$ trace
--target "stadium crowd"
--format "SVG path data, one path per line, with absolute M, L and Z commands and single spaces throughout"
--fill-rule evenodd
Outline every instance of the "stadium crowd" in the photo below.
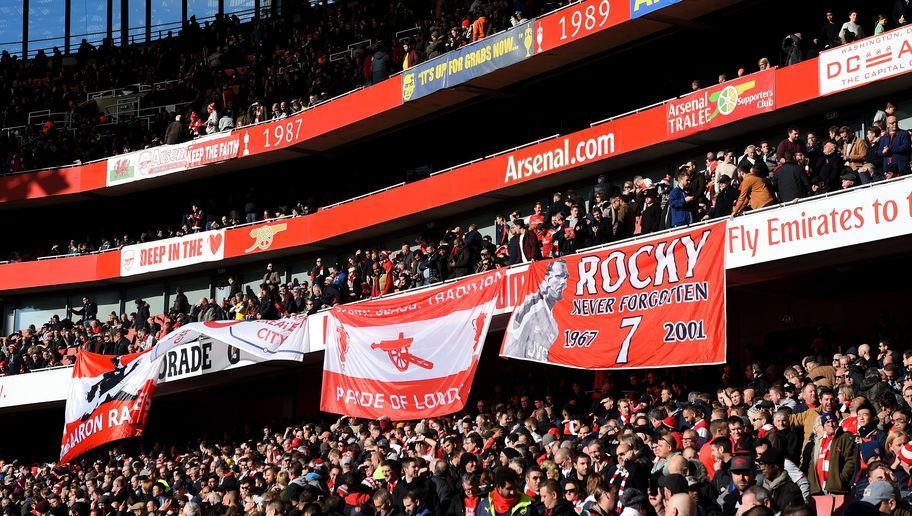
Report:
M 537 203 L 536 213 L 511 216 L 507 224 L 519 216 L 523 216 L 529 229 L 540 238 L 544 258 L 550 257 L 551 244 L 564 245 L 563 254 L 577 249 L 707 219 L 739 214 L 745 211 L 900 176 L 910 172 L 912 130 L 899 128 L 896 105 L 888 101 L 875 113 L 863 136 L 846 126 L 830 126 L 823 131 L 811 130 L 804 133 L 797 127 L 789 127 L 783 140 L 770 139 L 749 144 L 742 150 L 727 149 L 707 152 L 704 158 L 691 160 L 680 166 L 677 172 L 661 178 L 634 177 L 620 188 L 601 178 L 588 199 L 581 199 L 572 192 L 556 194 L 547 202 Z M 248 223 L 309 215 L 315 211 L 315 198 L 275 203 L 274 198 L 289 194 L 269 191 L 273 206 L 263 206 L 252 188 L 242 196 L 231 193 L 210 199 L 211 207 L 196 201 L 171 224 L 147 227 L 132 234 L 110 235 L 96 240 L 65 238 L 40 249 L 10 251 L 6 258 L 13 262 L 26 261 L 39 256 L 76 255 L 119 248 L 128 245 L 182 236 L 201 231 L 229 228 Z M 562 224 L 572 225 L 575 233 L 566 241 L 546 233 Z M 498 228 L 490 265 L 497 265 L 497 248 L 506 244 L 503 237 L 510 229 Z M 481 262 L 479 242 L 473 241 L 471 271 Z M 323 192 L 325 203 L 344 200 L 327 196 L 332 193 Z M 559 223 L 552 218 L 558 211 L 564 216 Z M 446 280 L 449 270 L 435 276 Z M 422 241 L 421 253 L 427 253 Z M 506 223 L 499 218 L 498 227 Z
M 199 24 L 193 16 L 178 35 L 170 33 L 150 43 L 120 46 L 108 39 L 96 47 L 84 40 L 70 56 L 55 48 L 47 54 L 42 49 L 33 59 L 23 60 L 4 51 L 0 58 L 0 127 L 16 129 L 0 132 L 0 173 L 29 170 L 98 159 L 164 143 L 176 143 L 197 136 L 271 119 L 283 118 L 336 95 L 383 80 L 399 70 L 504 29 L 539 13 L 540 2 L 510 2 L 506 0 L 477 0 L 471 3 L 413 0 L 401 2 L 337 2 L 327 5 L 305 2 L 284 2 L 282 16 L 244 23 L 234 14 Z M 115 121 L 105 110 L 103 100 L 87 102 L 87 94 L 129 85 L 162 83 L 141 99 L 144 107 L 178 106 L 177 112 L 161 109 L 147 117 L 126 116 Z M 61 118 L 29 119 L 29 113 L 44 110 L 65 115 Z
M 196 135 L 292 114 L 325 97 L 322 88 L 333 94 L 352 88 L 352 84 L 326 89 L 320 78 L 341 67 L 354 67 L 341 75 L 355 81 L 354 85 L 368 84 L 395 70 L 452 49 L 520 21 L 552 5 L 516 7 L 504 1 L 480 0 L 467 8 L 447 5 L 442 18 L 423 18 L 430 8 L 417 0 L 417 4 L 394 9 L 395 15 L 375 12 L 386 7 L 342 4 L 309 10 L 300 15 L 242 25 L 235 17 L 217 21 L 202 28 L 192 22 L 181 35 L 145 45 L 118 47 L 109 44 L 96 50 L 86 43 L 75 57 L 150 76 L 180 76 L 179 88 L 194 95 L 191 108 L 185 115 L 160 114 L 156 143 L 144 131 L 131 131 L 140 141 L 119 140 L 112 144 L 117 153 L 159 143 L 174 143 Z M 808 152 L 801 154 L 798 144 L 789 146 L 793 156 L 778 176 L 794 175 L 795 164 L 806 170 L 797 191 L 786 183 L 770 185 L 762 169 L 756 174 L 745 173 L 755 196 L 748 202 L 756 208 L 761 204 L 836 189 L 843 183 L 843 176 L 853 175 L 852 184 L 866 183 L 888 173 L 885 168 L 871 174 L 884 158 L 881 143 L 892 139 L 869 133 L 846 149 L 838 132 L 830 128 L 827 134 L 809 133 Z M 249 198 L 241 204 L 202 207 L 197 201 L 176 223 L 143 228 L 117 235 L 93 227 L 93 235 L 65 236 L 48 246 L 44 240 L 39 248 L 10 250 L 6 256 L 10 261 L 30 260 L 36 257 L 81 254 L 112 249 L 135 243 L 185 235 L 196 231 L 231 227 L 242 223 L 311 214 L 315 199 L 293 199 L 264 208 Z M 829 8 L 824 21 L 814 38 L 801 38 L 801 33 L 792 34 L 785 40 L 794 42 L 794 50 L 783 43 L 783 66 L 814 56 L 820 50 L 906 23 L 912 15 L 903 0 L 899 0 L 891 11 L 882 5 L 885 14 L 877 14 L 877 25 L 869 30 L 857 11 L 850 11 L 845 22 Z M 410 51 L 404 51 L 393 37 L 375 52 L 359 49 L 350 53 L 348 60 L 328 61 L 327 52 L 347 40 L 368 38 L 373 30 L 388 34 L 395 26 L 416 26 L 408 37 Z M 699 220 L 712 209 L 714 196 L 688 195 L 688 210 Z M 188 38 L 203 48 L 216 48 L 203 62 L 180 54 Z M 724 174 L 709 170 L 715 181 L 726 175 L 737 188 L 739 175 L 723 155 L 718 161 Z M 655 227 L 678 225 L 689 216 L 680 212 L 680 200 L 676 191 L 674 219 Z M 850 174 L 845 174 L 831 161 L 844 158 L 845 152 L 853 152 Z M 903 158 L 908 154 L 900 141 L 900 161 L 889 160 L 901 176 L 909 170 Z M 66 70 L 57 59 L 41 64 L 40 70 Z M 690 177 L 694 184 L 683 189 L 690 193 L 705 185 L 702 179 Z M 785 149 L 777 147 L 762 152 L 783 159 Z M 874 120 L 881 133 L 888 132 L 885 116 Z M 44 95 L 31 95 L 34 99 L 57 98 L 58 87 Z M 288 41 L 300 43 L 294 53 L 279 47 Z M 837 148 L 820 159 L 826 142 L 832 142 Z M 667 204 L 662 187 L 656 197 L 663 209 Z M 378 76 L 369 70 L 380 62 L 386 63 Z M 83 150 L 94 147 L 90 141 L 71 146 Z M 59 148 L 49 152 L 38 152 L 42 156 L 60 156 Z M 709 216 L 726 214 L 727 197 L 722 208 Z M 771 65 L 765 57 L 758 65 L 760 70 Z M 322 202 L 338 202 L 345 198 L 318 199 Z M 307 95 L 293 96 L 300 88 L 307 89 Z M 702 158 L 692 163 L 697 169 L 704 166 Z M 366 28 L 368 18 L 380 26 Z M 66 95 L 62 98 L 75 110 L 72 100 Z M 713 185 L 713 195 L 721 190 L 720 183 Z M 766 168 L 772 170 L 778 163 L 770 161 Z M 160 68 L 176 68 L 173 72 L 160 72 Z M 109 79 L 108 69 L 97 73 Z M 247 64 L 251 55 L 259 60 Z M 139 67 L 125 66 L 129 63 L 140 63 Z M 751 152 L 760 154 L 759 144 Z M 676 175 L 665 182 L 677 182 Z M 9 57 L 10 63 L 23 63 Z M 590 215 L 586 205 L 583 214 Z
M 178 291 L 167 314 L 150 314 L 148 303 L 136 299 L 135 310 L 121 313 L 98 314 L 97 305 L 86 297 L 81 308 L 6 337 L 0 345 L 0 369 L 5 374 L 16 374 L 70 363 L 75 349 L 82 348 L 102 353 L 119 354 L 145 349 L 176 327 L 191 321 L 275 319 L 296 314 L 311 314 L 334 305 L 367 299 L 534 260 L 563 256 L 591 247 L 713 218 L 735 216 L 745 212 L 886 179 L 909 173 L 912 138 L 896 124 L 896 107 L 889 102 L 876 113 L 864 139 L 846 127 L 831 126 L 826 133 L 802 132 L 792 126 L 775 146 L 767 140 L 748 145 L 740 155 L 732 150 L 707 153 L 703 164 L 693 159 L 680 166 L 675 179 L 670 176 L 655 180 L 638 176 L 617 186 L 601 175 L 585 198 L 573 190 L 554 193 L 550 203 L 536 202 L 528 214 L 518 210 L 495 218 L 492 234 L 482 235 L 476 224 L 453 226 L 438 232 L 428 229 L 413 242 L 403 242 L 399 249 L 358 249 L 342 262 L 316 261 L 307 278 L 290 280 L 270 262 L 257 289 L 243 287 L 233 275 L 225 278 L 228 294 L 220 299 L 207 297 L 192 301 Z M 222 227 L 206 215 L 197 202 L 183 219 L 182 228 L 166 236 Z M 309 206 L 293 207 L 292 215 L 309 213 Z M 226 226 L 239 223 L 235 214 Z M 128 239 L 114 245 L 130 244 Z
M 313 7 L 309 2 L 288 2 L 282 16 L 243 23 L 235 14 L 216 18 L 201 25 L 192 17 L 182 31 L 145 44 L 118 46 L 108 38 L 96 47 L 84 40 L 69 56 L 55 48 L 25 61 L 4 51 L 0 58 L 0 126 L 9 130 L 0 131 L 0 173 L 18 172 L 98 159 L 165 143 L 172 143 L 257 122 L 289 116 L 339 94 L 386 79 L 391 74 L 531 18 L 563 2 L 477 0 L 471 3 L 413 0 L 408 2 L 338 3 Z M 779 64 L 784 67 L 814 56 L 818 51 L 907 23 L 912 14 L 904 0 L 898 0 L 891 11 L 884 1 L 870 7 L 871 21 L 860 19 L 858 11 L 850 11 L 844 23 L 840 14 L 828 9 L 823 25 L 812 38 L 801 32 L 790 33 L 783 41 Z M 138 116 L 116 116 L 106 111 L 103 101 L 86 100 L 89 93 L 136 84 L 158 85 L 141 99 L 142 106 L 158 108 Z M 29 114 L 43 110 L 63 116 L 29 118 Z M 774 66 L 777 61 L 763 57 L 758 64 L 759 70 Z M 735 75 L 749 73 L 742 66 Z
M 150 445 L 135 440 L 92 452 L 70 464 L 0 462 L 0 504 L 5 515 L 202 514 L 328 514 L 516 516 L 699 515 L 752 516 L 834 514 L 863 515 L 908 515 L 912 458 L 909 421 L 912 407 L 912 349 L 900 353 L 888 336 L 875 345 L 863 344 L 842 350 L 819 338 L 811 346 L 821 354 L 744 367 L 743 374 L 728 365 L 698 379 L 666 370 L 606 377 L 593 392 L 571 382 L 517 384 L 481 392 L 462 412 L 445 417 L 415 421 L 339 419 L 307 421 L 281 430 L 270 429 L 217 439 Z M 713 390 L 689 390 L 694 381 L 709 382 Z

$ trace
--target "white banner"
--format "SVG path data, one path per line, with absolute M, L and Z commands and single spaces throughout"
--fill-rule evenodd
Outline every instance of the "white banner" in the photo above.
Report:
M 502 271 L 495 271 L 430 290 L 390 299 L 383 299 L 347 306 L 336 306 L 326 320 L 325 336 L 326 342 L 320 410 L 329 412 L 373 419 L 385 415 L 397 420 L 446 415 L 462 409 L 468 396 L 475 370 L 505 275 Z
M 219 261 L 224 258 L 225 236 L 225 229 L 196 233 L 184 236 L 125 246 L 120 253 L 120 276 L 129 276 L 164 270 L 206 262 Z
M 235 369 L 267 361 L 263 358 L 216 340 L 208 338 L 201 338 L 189 344 L 177 346 L 163 354 L 157 370 L 157 382 L 162 383 L 202 376 L 213 373 Z
M 163 145 L 112 157 L 107 159 L 107 166 L 106 185 L 110 186 L 123 184 L 182 171 L 187 168 L 188 152 L 191 141 L 174 145 Z
M 209 355 L 212 345 L 204 342 L 195 347 L 183 345 L 202 336 L 220 341 L 218 346 L 227 352 L 225 369 L 230 367 L 232 360 L 240 361 L 240 353 L 246 353 L 260 360 L 300 360 L 309 349 L 309 343 L 306 317 L 270 321 L 219 321 L 189 324 L 173 331 L 145 353 L 120 356 L 100 355 L 80 350 L 72 375 L 65 411 L 65 425 L 61 446 L 61 462 L 66 462 L 90 449 L 118 439 L 141 435 L 155 384 L 180 376 L 186 377 L 213 365 Z M 238 352 L 233 359 L 231 354 L 232 347 Z
M 825 95 L 912 71 L 912 27 L 908 25 L 849 44 L 840 46 L 820 53 L 818 63 L 820 94 Z
M 240 133 L 228 132 L 206 136 L 190 141 L 172 145 L 163 145 L 107 158 L 106 186 L 113 186 L 166 175 L 213 163 L 235 158 L 240 144 Z
M 296 317 L 276 320 L 216 321 L 188 324 L 174 330 L 152 348 L 152 357 L 155 361 L 176 347 L 190 342 L 200 337 L 206 337 L 234 347 L 243 352 L 265 360 L 279 359 L 294 360 L 302 360 L 304 354 L 310 351 L 306 317 Z
M 728 225 L 726 267 L 730 269 L 824 251 L 905 235 L 912 234 L 912 178 L 906 178 L 887 183 L 879 183 L 873 186 L 755 213 L 733 218 Z

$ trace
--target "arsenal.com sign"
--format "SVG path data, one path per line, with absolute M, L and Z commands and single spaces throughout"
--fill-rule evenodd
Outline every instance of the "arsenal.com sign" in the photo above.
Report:
M 818 70 L 821 96 L 855 87 L 864 84 L 906 73 L 912 70 L 912 27 L 905 26 L 900 28 L 829 50 L 820 53 Z

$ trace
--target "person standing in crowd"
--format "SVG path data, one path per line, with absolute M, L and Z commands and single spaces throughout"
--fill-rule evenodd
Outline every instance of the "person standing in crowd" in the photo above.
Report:
M 739 173 L 742 177 L 739 196 L 732 213 L 733 217 L 744 211 L 748 207 L 755 210 L 775 204 L 776 200 L 771 190 L 771 186 L 766 178 L 761 176 L 761 172 L 757 167 L 753 167 L 748 170 L 739 169 Z
M 670 223 L 671 227 L 675 227 L 688 225 L 693 222 L 693 214 L 691 204 L 695 198 L 691 195 L 687 195 L 685 191 L 689 184 L 690 178 L 689 174 L 685 171 L 679 171 L 677 178 L 677 184 L 671 191 L 669 195 L 670 219 Z
M 534 260 L 541 259 L 541 243 L 531 230 L 530 232 L 522 219 L 517 219 L 512 222 L 511 229 L 512 236 L 509 242 L 509 265 L 528 262 Z
M 803 168 L 796 162 L 795 157 L 792 152 L 787 150 L 783 155 L 783 162 L 773 173 L 772 183 L 778 195 L 779 202 L 784 203 L 793 201 L 807 196 L 810 189 L 808 178 Z
M 163 143 L 170 145 L 180 143 L 183 139 L 183 125 L 181 122 L 181 114 L 176 114 L 172 122 L 168 126 L 165 133 Z
M 839 429 L 839 418 L 834 412 L 824 412 L 819 415 L 822 431 L 819 436 L 815 435 L 812 442 L 813 447 L 808 474 L 811 495 L 826 494 L 845 494 L 849 492 L 856 465 L 857 455 L 855 440 L 852 435 Z
M 799 153 L 803 153 L 805 149 L 805 144 L 801 141 L 799 129 L 793 126 L 788 128 L 787 133 L 787 138 L 783 139 L 778 145 L 776 149 L 776 154 L 779 159 L 779 165 L 785 161 L 785 152 L 790 151 L 793 157 Z
M 909 172 L 910 155 L 912 155 L 912 142 L 908 132 L 899 128 L 897 116 L 891 115 L 886 118 L 887 130 L 880 138 L 877 149 L 877 154 L 883 161 L 883 169 L 884 173 L 893 172 L 899 175 L 903 175 Z

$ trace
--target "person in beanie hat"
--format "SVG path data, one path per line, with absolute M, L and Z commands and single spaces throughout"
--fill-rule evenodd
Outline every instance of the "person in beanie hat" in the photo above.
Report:
M 804 498 L 799 487 L 789 476 L 784 468 L 785 456 L 781 450 L 769 445 L 766 450 L 761 454 L 758 460 L 764 480 L 763 487 L 769 491 L 775 505 L 774 510 L 782 511 L 789 507 L 804 504 Z
M 814 438 L 813 449 L 808 475 L 811 495 L 824 494 L 845 494 L 849 492 L 856 464 L 857 450 L 853 435 L 841 431 L 837 415 L 832 412 L 823 412 L 820 417 L 820 423 L 823 428 L 823 435 Z

